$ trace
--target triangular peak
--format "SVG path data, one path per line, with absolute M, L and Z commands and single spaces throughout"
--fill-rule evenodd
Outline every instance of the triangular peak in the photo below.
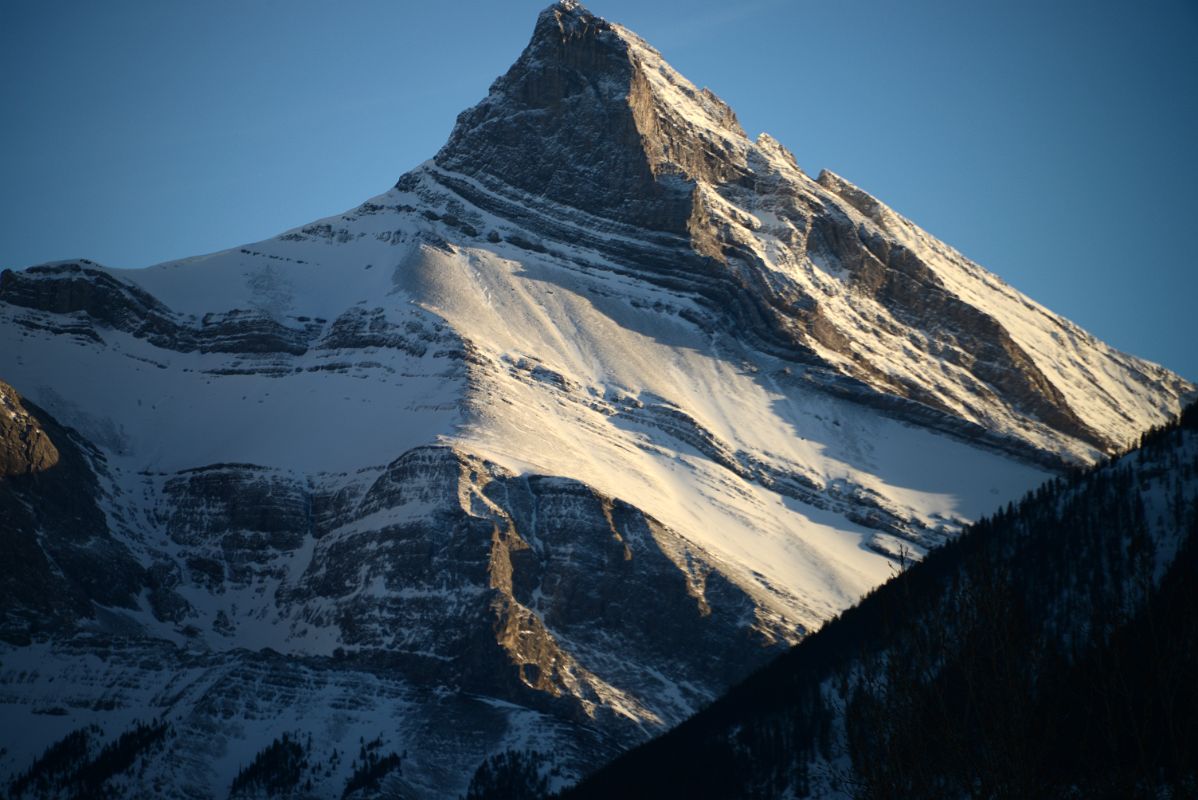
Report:
M 558 2 L 540 13 L 528 46 L 507 73 L 495 81 L 486 99 L 459 116 L 454 132 L 436 158 L 437 166 L 472 176 L 495 190 L 513 189 L 623 223 L 685 235 L 694 182 L 722 183 L 739 180 L 747 174 L 746 154 L 751 145 L 729 107 L 708 90 L 697 88 L 671 68 L 656 50 L 628 30 L 596 16 L 576 2 Z

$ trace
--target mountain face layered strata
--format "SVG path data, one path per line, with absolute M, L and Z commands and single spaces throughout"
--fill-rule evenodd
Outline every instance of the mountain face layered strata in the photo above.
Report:
M 443 150 L 360 207 L 253 245 L 131 272 L 77 260 L 0 273 L 0 375 L 30 401 L 3 393 L 5 548 L 0 668 L 4 776 L 26 795 L 95 780 L 117 793 L 204 797 L 253 790 L 269 762 L 299 747 L 304 765 L 290 791 L 325 796 L 392 790 L 414 797 L 456 796 L 487 757 L 509 750 L 554 753 L 553 784 L 562 785 L 692 712 L 891 575 L 893 561 L 919 555 L 1067 464 L 1087 464 L 1172 416 L 1195 387 L 1164 369 L 1114 351 L 1021 295 L 844 180 L 827 173 L 812 181 L 772 138 L 748 139 L 725 103 L 688 83 L 635 35 L 568 2 L 542 12 L 528 48 L 479 105 L 463 114 Z M 125 770 L 103 771 L 113 752 L 132 752 Z

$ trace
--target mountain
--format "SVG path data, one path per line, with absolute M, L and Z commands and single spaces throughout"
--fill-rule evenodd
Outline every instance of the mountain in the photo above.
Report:
M 681 721 L 885 580 L 898 563 L 954 538 L 966 524 L 1071 466 L 1090 464 L 1172 417 L 1196 387 L 1160 367 L 1117 352 L 1028 299 L 844 180 L 825 172 L 814 180 L 769 136 L 749 140 L 724 102 L 689 83 L 632 33 L 565 1 L 540 14 L 529 46 L 480 104 L 462 114 L 440 153 L 358 208 L 255 244 L 135 271 L 75 260 L 0 272 L 0 372 L 14 423 L 3 430 L 18 467 L 3 477 L 0 641 L 3 774 L 26 794 L 87 790 L 202 797 L 230 792 L 442 797 L 464 792 L 478 765 L 508 752 L 554 753 L 550 783 L 562 787 L 632 745 Z
M 1198 784 L 1198 692 L 1192 679 L 1198 663 L 1198 405 L 1192 404 L 1177 422 L 1148 434 L 1139 449 L 1087 471 L 1049 483 L 985 520 L 878 590 L 687 722 L 603 769 L 563 797 L 879 798 L 888 797 L 1190 797 Z M 536 776 L 536 763 L 506 774 Z

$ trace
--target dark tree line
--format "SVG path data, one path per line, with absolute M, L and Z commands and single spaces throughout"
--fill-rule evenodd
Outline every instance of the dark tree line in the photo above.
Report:
M 311 797 L 317 790 L 312 777 L 328 779 L 342 766 L 342 752 L 334 748 L 327 760 L 312 761 L 313 746 L 311 733 L 304 741 L 295 734 L 283 733 L 255 755 L 251 762 L 239 771 L 230 788 L 230 797 Z M 340 796 L 346 800 L 357 797 L 377 797 L 386 795 L 384 780 L 401 773 L 402 757 L 394 752 L 383 754 L 383 738 L 379 736 L 369 741 L 361 737 L 358 755 L 350 763 L 350 774 Z M 319 789 L 320 796 L 327 793 L 327 789 Z
M 465 796 L 465 800 L 540 800 L 548 795 L 548 781 L 541 771 L 538 754 L 524 751 L 505 751 L 487 759 L 477 768 Z
M 288 795 L 299 786 L 309 765 L 306 747 L 288 733 L 284 733 L 259 752 L 249 764 L 238 772 L 230 788 L 230 797 Z
M 369 742 L 363 741 L 360 747 L 358 759 L 342 793 L 343 800 L 347 800 L 353 796 L 370 797 L 376 796 L 379 792 L 383 781 L 387 776 L 400 771 L 402 764 L 401 756 L 393 752 L 381 756 L 383 742 L 381 736 Z
M 11 798 L 52 796 L 85 799 L 123 796 L 123 792 L 112 785 L 112 779 L 127 774 L 142 756 L 161 748 L 171 729 L 167 722 L 142 723 L 137 721 L 133 727 L 105 745 L 99 746 L 100 729 L 95 725 L 73 731 L 51 746 L 26 770 L 9 783 L 8 791 Z

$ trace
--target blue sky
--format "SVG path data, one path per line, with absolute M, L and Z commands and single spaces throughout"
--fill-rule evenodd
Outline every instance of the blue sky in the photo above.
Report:
M 642 34 L 684 74 L 728 100 L 751 135 L 767 130 L 791 149 L 807 172 L 828 168 L 860 185 L 1033 297 L 1117 346 L 1198 379 L 1198 272 L 1193 243 L 1198 225 L 1198 4 L 1188 0 L 965 3 L 882 0 L 747 0 L 743 2 L 595 0 L 589 8 Z M 389 187 L 401 173 L 431 156 L 445 139 L 458 112 L 474 103 L 519 54 L 545 1 L 462 0 L 441 4 L 371 0 L 109 1 L 7 0 L 0 22 L 0 267 L 20 267 L 50 259 L 88 257 L 111 266 L 135 267 L 255 241 L 351 206 Z

